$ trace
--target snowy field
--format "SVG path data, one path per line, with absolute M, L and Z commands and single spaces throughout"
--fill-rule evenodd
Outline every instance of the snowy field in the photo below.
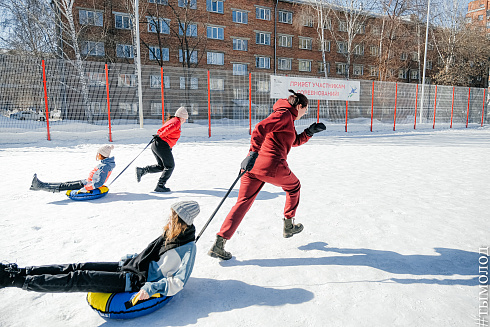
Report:
M 287 162 L 302 184 L 301 202 L 295 218 L 305 226 L 304 232 L 289 239 L 282 238 L 282 212 L 286 194 L 280 189 L 267 184 L 226 248 L 234 257 L 229 261 L 219 261 L 206 255 L 225 216 L 237 198 L 238 184 L 197 244 L 198 251 L 194 270 L 187 286 L 164 307 L 151 315 L 129 321 L 106 321 L 87 305 L 84 293 L 60 294 L 33 293 L 11 288 L 0 289 L 0 326 L 313 326 L 475 326 L 479 303 L 479 247 L 490 246 L 490 128 L 477 126 L 445 128 L 399 126 L 394 133 L 388 125 L 369 133 L 369 126 L 357 127 L 353 124 L 347 134 L 341 125 L 327 125 L 327 131 L 316 135 L 306 144 L 291 151 Z M 201 213 L 194 222 L 199 232 L 237 175 L 240 163 L 248 151 L 249 139 L 246 129 L 216 129 L 209 139 L 205 127 L 185 123 L 182 138 L 174 149 L 176 168 L 168 185 L 173 191 L 165 195 L 153 192 L 158 175 L 146 175 L 138 185 L 134 176 L 134 167 L 154 163 L 154 158 L 148 148 L 110 188 L 110 193 L 104 198 L 88 202 L 73 202 L 62 194 L 28 191 L 34 172 L 45 182 L 58 182 L 85 178 L 95 165 L 96 150 L 105 141 L 101 134 L 52 132 L 52 141 L 46 141 L 44 132 L 0 133 L 0 163 L 3 186 L 0 191 L 0 260 L 15 262 L 20 266 L 91 261 L 117 261 L 123 254 L 139 252 L 160 233 L 168 215 L 170 204 L 180 200 L 197 200 L 201 206 Z M 147 145 L 155 128 L 114 132 L 116 167 L 110 181 Z

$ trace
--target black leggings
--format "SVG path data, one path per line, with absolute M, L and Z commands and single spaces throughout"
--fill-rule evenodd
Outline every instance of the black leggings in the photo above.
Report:
M 173 158 L 172 150 L 168 143 L 162 140 L 158 137 L 152 144 L 151 148 L 154 155 L 157 161 L 157 165 L 148 166 L 150 173 L 163 172 L 160 178 L 159 184 L 160 183 L 164 185 L 171 175 L 175 167 L 174 156 Z
M 83 263 L 26 267 L 26 277 L 23 289 L 39 292 L 99 292 L 108 293 L 130 291 L 126 289 L 127 272 L 120 271 L 120 267 L 118 262 L 94 262 L 90 263 Z M 136 291 L 140 288 L 132 290 Z

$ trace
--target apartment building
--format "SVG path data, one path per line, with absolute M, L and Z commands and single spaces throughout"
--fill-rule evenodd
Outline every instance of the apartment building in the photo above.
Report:
M 476 0 L 468 3 L 468 10 L 466 16 L 466 22 L 472 25 L 481 27 L 481 29 L 486 31 L 487 36 L 490 37 L 490 1 L 486 0 Z

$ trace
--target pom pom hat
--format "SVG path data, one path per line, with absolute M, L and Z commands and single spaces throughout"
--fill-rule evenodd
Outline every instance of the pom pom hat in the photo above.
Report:
M 177 109 L 174 116 L 177 117 L 181 118 L 188 119 L 189 116 L 187 111 L 185 107 L 181 107 Z
M 178 215 L 188 226 L 192 225 L 195 217 L 199 214 L 200 210 L 199 204 L 195 201 L 181 201 L 171 205 L 171 207 Z
M 113 148 L 114 150 L 114 145 L 103 145 L 98 149 L 98 153 L 107 158 L 110 157 L 111 151 Z

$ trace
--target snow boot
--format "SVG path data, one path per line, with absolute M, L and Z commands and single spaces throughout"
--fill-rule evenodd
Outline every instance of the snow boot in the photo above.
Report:
M 284 219 L 283 237 L 286 238 L 292 237 L 295 233 L 296 234 L 300 233 L 303 229 L 303 225 L 301 224 L 294 224 L 293 217 L 292 219 L 288 219 L 284 218 L 283 221 Z
M 229 252 L 225 251 L 224 247 L 227 240 L 225 239 L 219 235 L 217 235 L 214 243 L 212 247 L 208 252 L 208 254 L 212 257 L 219 258 L 224 260 L 228 260 L 232 258 L 232 254 Z
M 154 191 L 157 192 L 166 193 L 164 192 L 169 192 L 171 191 L 170 188 L 165 187 L 165 185 L 158 184 L 155 189 Z
M 18 268 L 17 264 L 13 263 L 4 264 L 0 263 L 0 288 L 9 287 L 17 287 L 22 288 L 25 281 L 26 272 L 26 268 Z
M 36 191 L 41 190 L 56 193 L 56 192 L 60 192 L 59 183 L 45 183 L 41 181 L 37 178 L 37 174 L 34 174 L 30 189 Z
M 149 171 L 148 167 L 142 167 L 144 168 L 136 167 L 136 179 L 138 183 L 141 181 L 141 177 L 146 174 L 150 172 Z

